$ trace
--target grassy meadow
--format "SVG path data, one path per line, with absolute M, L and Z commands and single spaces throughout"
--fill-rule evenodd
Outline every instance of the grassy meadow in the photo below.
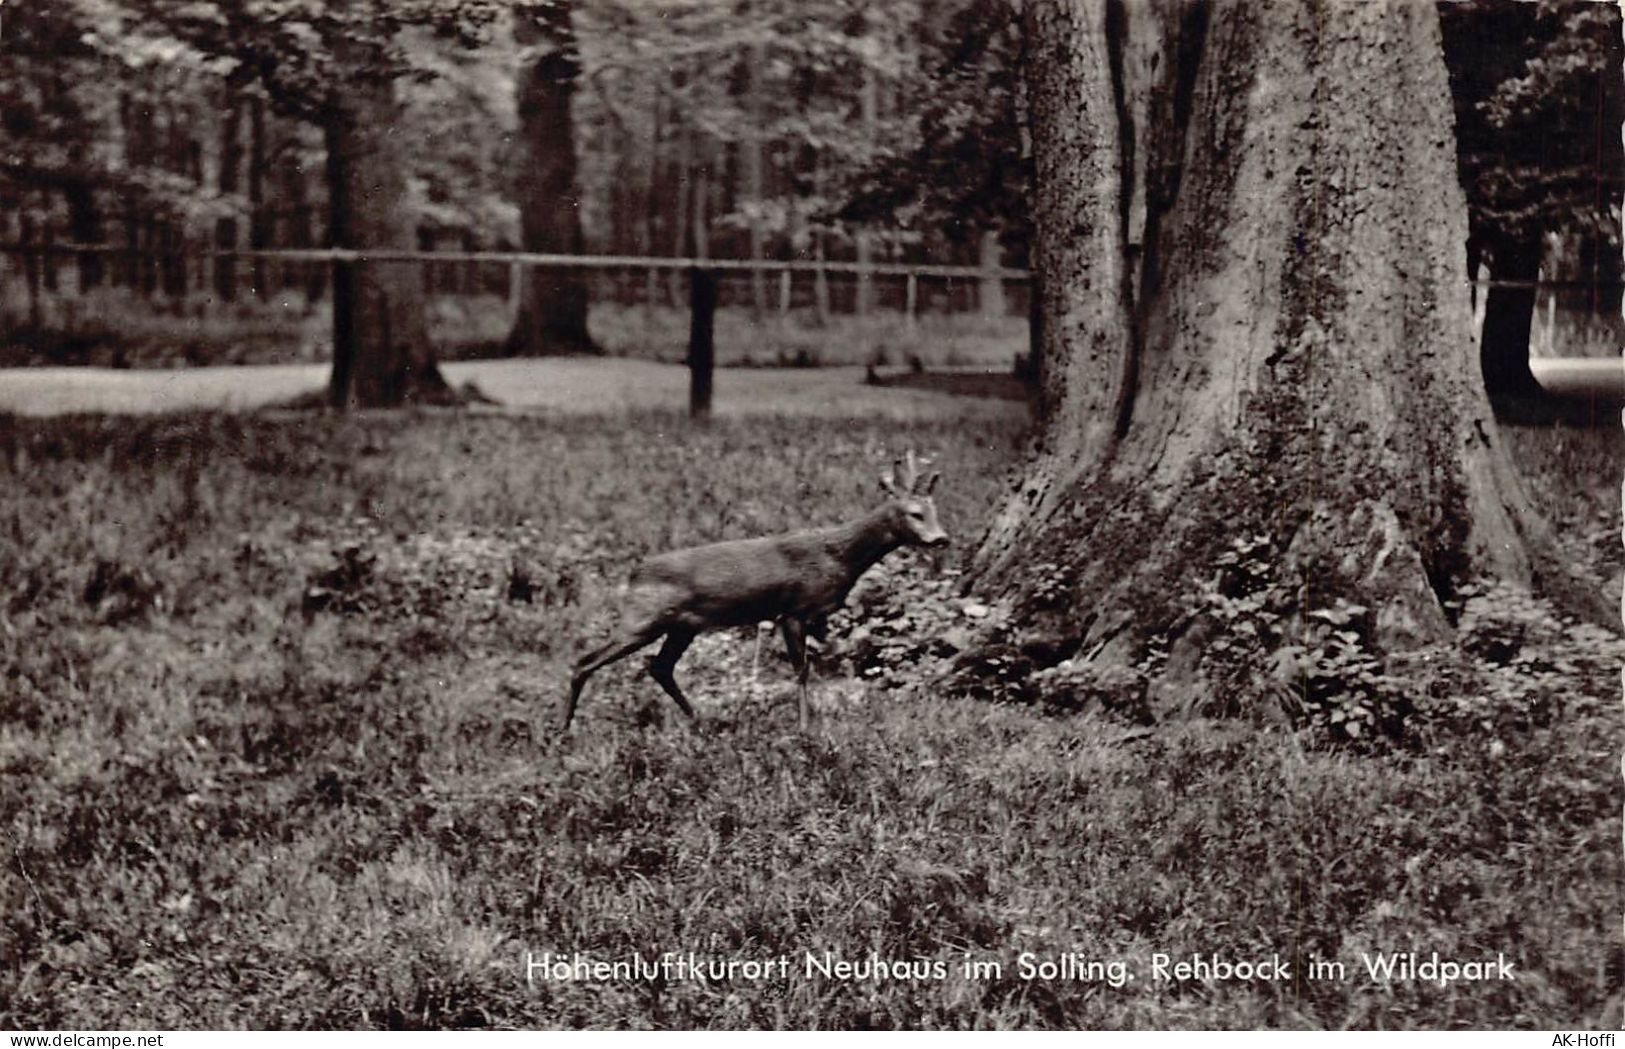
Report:
M 610 626 L 613 590 L 635 558 L 661 548 L 839 521 L 872 505 L 879 465 L 909 445 L 943 465 L 938 505 L 961 550 L 974 542 L 1020 449 L 1021 409 L 970 410 L 963 399 L 898 394 L 899 412 L 763 404 L 700 429 L 660 409 L 593 407 L 550 413 L 443 412 L 0 418 L 0 853 L 0 1028 L 370 1027 L 1574 1027 L 1618 1024 L 1622 997 L 1617 642 L 1527 602 L 1482 613 L 1476 641 L 1501 643 L 1479 674 L 1432 682 L 1457 711 L 1390 747 L 1357 752 L 1274 720 L 1190 721 L 1142 728 L 1104 716 L 948 697 L 930 683 L 976 614 L 955 591 L 954 558 L 899 553 L 833 622 L 815 660 L 816 732 L 794 733 L 794 685 L 777 639 L 747 630 L 703 636 L 677 670 L 704 721 L 692 732 L 632 658 L 593 679 L 569 739 L 551 732 L 571 658 Z M 1543 499 L 1576 520 L 1577 555 L 1617 572 L 1617 549 L 1593 540 L 1617 486 L 1617 429 L 1520 437 L 1519 456 L 1542 469 Z M 788 975 L 760 979 L 526 982 L 527 951 L 618 961 L 670 951 L 723 959 L 790 959 Z M 1360 952 L 1407 951 L 1513 961 L 1517 978 L 1473 983 L 1372 982 Z M 1284 958 L 1296 976 L 1284 982 L 1157 981 L 1151 955 Z M 806 977 L 804 954 L 944 963 L 945 978 Z M 1020 953 L 1125 961 L 1135 980 L 1023 979 Z M 1307 978 L 1313 958 L 1342 961 L 1346 978 Z M 1002 972 L 962 973 L 964 959 L 1002 962 Z

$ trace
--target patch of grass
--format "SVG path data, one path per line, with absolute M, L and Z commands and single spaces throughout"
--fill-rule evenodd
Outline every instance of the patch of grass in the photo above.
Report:
M 1607 585 L 1616 596 L 1625 577 L 1625 549 L 1620 540 L 1620 471 L 1625 459 L 1625 434 L 1615 417 L 1597 426 L 1579 428 L 1568 426 L 1502 427 L 1500 432 L 1524 478 L 1534 503 L 1550 523 L 1561 546 L 1602 586 Z
M 594 678 L 569 741 L 550 732 L 572 655 L 607 628 L 614 588 L 637 556 L 665 547 L 834 522 L 872 505 L 876 464 L 907 445 L 939 460 L 943 522 L 967 546 L 998 499 L 1019 439 L 1019 416 L 951 417 L 948 398 L 935 419 L 755 415 L 695 429 L 677 414 L 642 411 L 549 417 L 433 412 L 351 416 L 0 419 L 0 757 L 0 1025 L 19 1028 L 307 1026 L 1362 1027 L 1598 1026 L 1619 1021 L 1621 873 L 1614 759 L 1617 700 L 1590 694 L 1591 665 L 1541 664 L 1542 689 L 1565 696 L 1560 715 L 1447 733 L 1408 750 L 1358 756 L 1287 728 L 1196 720 L 1137 731 L 1112 718 L 945 698 L 919 686 L 960 609 L 948 560 L 903 554 L 860 600 L 877 615 L 921 623 L 860 640 L 840 616 L 818 656 L 819 733 L 792 733 L 793 682 L 777 643 L 746 630 L 703 636 L 678 671 L 707 724 L 691 733 L 632 659 Z M 681 950 L 712 958 L 792 958 L 787 980 L 526 983 L 525 952 L 578 952 L 604 962 Z M 1347 979 L 1278 983 L 1155 982 L 1149 966 L 1157 953 L 1251 959 L 1279 952 L 1300 976 L 1314 956 L 1347 963 Z M 1359 953 L 1414 950 L 1472 959 L 1503 952 L 1518 968 L 1513 982 L 1372 985 Z M 1138 978 L 1125 985 L 1021 980 L 1021 951 L 1124 960 Z M 803 953 L 945 963 L 943 980 L 807 978 Z M 1500 683 L 1562 639 L 1530 629 Z M 1592 486 L 1615 471 L 1600 453 L 1567 451 Z M 1000 960 L 1000 975 L 965 979 L 963 958 Z M 1488 652 L 1511 627 L 1485 621 L 1473 634 Z M 890 671 L 852 675 L 877 644 Z
M 1015 358 L 1028 350 L 1027 318 L 1015 315 L 991 320 L 974 314 L 922 314 L 911 328 L 901 313 L 883 310 L 867 317 L 835 313 L 821 326 L 810 311 L 797 310 L 784 317 L 772 312 L 755 322 L 745 307 L 720 307 L 716 316 L 715 355 L 719 366 L 810 367 L 876 364 L 902 366 L 914 360 L 931 367 L 980 366 L 1009 371 Z M 686 358 L 689 321 L 687 308 L 629 306 L 608 302 L 595 305 L 588 320 L 594 336 L 609 354 L 675 362 Z

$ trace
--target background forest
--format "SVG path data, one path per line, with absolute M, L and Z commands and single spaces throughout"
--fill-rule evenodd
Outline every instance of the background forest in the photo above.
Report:
M 159 0 L 23 1 L 4 11 L 5 66 L 0 67 L 0 242 L 7 244 L 0 352 L 12 363 L 326 359 L 332 351 L 325 262 L 202 257 L 198 249 L 293 249 L 353 243 L 363 232 L 356 201 L 330 189 L 372 147 L 334 132 L 359 83 L 385 83 L 367 120 L 392 125 L 390 177 L 399 183 L 371 246 L 725 258 L 1027 265 L 1029 177 L 1015 8 L 997 0 L 916 0 L 879 6 L 838 2 L 419 2 L 335 13 L 303 1 L 179 4 Z M 1620 141 L 1619 14 L 1610 4 L 1575 3 L 1447 2 L 1440 5 L 1456 112 L 1460 169 L 1472 213 L 1468 270 L 1479 277 L 1576 282 L 1568 289 L 1493 288 L 1480 306 L 1491 395 L 1511 401 L 1537 394 L 1522 359 L 1532 337 L 1537 356 L 1604 353 L 1618 331 Z M 680 271 L 533 272 L 523 311 L 505 265 L 398 264 L 398 278 L 421 283 L 439 357 L 604 349 L 642 356 L 678 356 L 686 293 Z M 820 275 L 779 288 L 772 273 L 726 275 L 722 306 L 744 312 L 720 332 L 724 361 L 927 360 L 1002 366 L 1024 348 L 1025 282 L 921 280 L 919 313 L 982 313 L 982 327 L 918 335 L 882 321 L 836 341 L 794 332 L 905 308 L 902 280 Z M 14 249 L 58 242 L 120 246 L 126 253 L 77 256 Z M 767 345 L 744 324 L 788 310 Z

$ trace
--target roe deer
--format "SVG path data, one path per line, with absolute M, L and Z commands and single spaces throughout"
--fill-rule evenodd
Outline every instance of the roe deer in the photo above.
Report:
M 889 499 L 875 511 L 847 524 L 771 537 L 723 542 L 656 555 L 644 561 L 632 572 L 623 627 L 612 641 L 582 656 L 574 666 L 562 728 L 568 730 L 585 683 L 593 673 L 664 636 L 664 644 L 648 664 L 648 672 L 691 720 L 695 713 L 674 679 L 674 668 L 694 637 L 707 630 L 778 620 L 799 683 L 798 716 L 802 731 L 808 726 L 807 659 L 804 637 L 807 618 L 840 604 L 862 573 L 903 545 L 934 547 L 946 545 L 949 538 L 939 523 L 931 494 L 939 475 L 934 473 L 922 486 L 912 450 L 879 480 Z

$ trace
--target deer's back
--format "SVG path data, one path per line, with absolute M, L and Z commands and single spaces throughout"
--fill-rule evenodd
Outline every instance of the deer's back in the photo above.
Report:
M 804 614 L 834 605 L 843 599 L 855 578 L 830 551 L 822 532 L 807 532 L 777 537 L 729 541 L 656 555 L 642 562 L 632 575 L 631 586 L 650 613 L 698 630 L 718 626 L 746 625 L 790 614 Z

